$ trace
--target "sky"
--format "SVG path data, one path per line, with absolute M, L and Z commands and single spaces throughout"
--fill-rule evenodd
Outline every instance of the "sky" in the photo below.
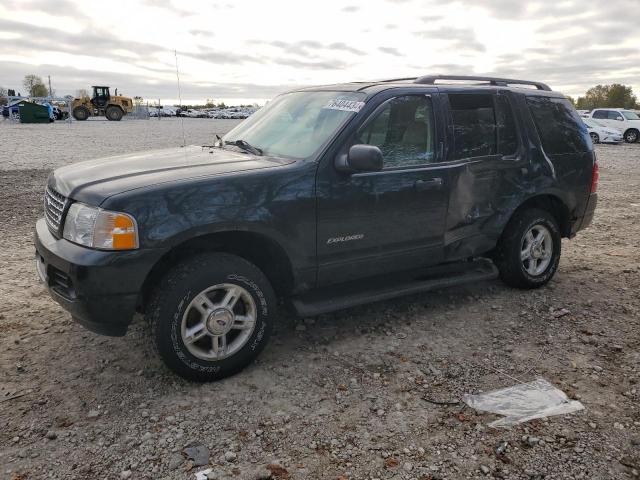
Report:
M 596 84 L 621 83 L 632 86 L 640 98 L 640 0 L 385 0 L 259 1 L 237 0 L 206 1 L 138 0 L 0 0 L 0 87 L 22 90 L 23 75 L 34 73 L 46 79 L 49 74 L 56 95 L 76 94 L 77 90 L 97 84 L 117 87 L 120 93 L 166 104 L 177 103 L 176 51 L 183 103 L 202 103 L 209 98 L 229 104 L 263 103 L 281 92 L 310 85 L 437 74 L 491 75 L 541 81 L 568 95 L 579 96 Z

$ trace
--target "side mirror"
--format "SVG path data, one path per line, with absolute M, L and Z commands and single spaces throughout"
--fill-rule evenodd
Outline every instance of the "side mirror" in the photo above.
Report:
M 621 121 L 625 120 L 624 119 L 622 116 L 618 116 L 617 115 L 616 120 Z
M 358 144 L 352 146 L 349 150 L 348 154 L 338 156 L 335 162 L 335 166 L 337 170 L 345 172 L 369 172 L 382 170 L 383 164 L 383 156 L 381 150 L 375 146 L 363 144 Z

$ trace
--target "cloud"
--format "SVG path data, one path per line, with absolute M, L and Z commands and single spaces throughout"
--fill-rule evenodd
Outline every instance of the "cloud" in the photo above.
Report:
M 0 54 L 14 54 L 18 53 L 24 55 L 46 51 L 54 51 L 82 55 L 91 55 L 95 54 L 102 55 L 107 51 L 109 56 L 117 58 L 123 58 L 151 56 L 168 50 L 152 44 L 121 39 L 97 28 L 88 28 L 76 34 L 53 28 L 28 24 L 0 18 L 0 31 L 15 34 L 19 36 L 9 42 L 0 42 Z M 119 54 L 118 51 L 127 52 L 130 56 Z
M 346 6 L 341 9 L 343 12 L 352 13 L 356 12 L 360 10 L 360 7 L 353 5 L 349 6 Z
M 41 76 L 51 75 L 54 89 L 61 94 L 73 93 L 80 88 L 85 88 L 95 83 L 97 79 L 113 88 L 117 87 L 120 93 L 131 97 L 139 95 L 147 99 L 162 98 L 178 98 L 177 85 L 175 80 L 154 79 L 154 83 L 138 76 L 98 70 L 83 70 L 55 65 L 43 65 L 35 66 L 28 64 L 16 62 L 4 62 L 2 71 L 0 75 L 0 83 L 18 91 L 22 91 L 21 85 L 12 85 L 5 82 L 5 77 L 22 78 L 26 73 L 31 73 Z M 279 94 L 300 87 L 294 84 L 270 85 L 255 83 L 205 83 L 191 82 L 181 84 L 182 96 L 184 100 L 203 98 L 271 98 Z
M 378 47 L 378 50 L 384 53 L 395 56 L 404 56 L 403 54 L 399 52 L 396 48 L 390 47 L 380 46 L 382 47 Z
M 294 55 L 305 57 L 315 57 L 328 51 L 334 54 L 347 52 L 356 55 L 364 55 L 365 52 L 349 45 L 343 42 L 334 42 L 327 44 L 313 40 L 305 40 L 289 42 L 278 40 L 273 41 L 253 40 L 249 43 L 260 45 L 267 45 L 281 50 L 283 54 Z
M 455 49 L 461 51 L 469 50 L 477 52 L 482 52 L 486 51 L 486 47 L 477 38 L 475 32 L 471 29 L 467 28 L 447 27 L 443 26 L 414 32 L 414 35 L 422 38 L 447 42 Z

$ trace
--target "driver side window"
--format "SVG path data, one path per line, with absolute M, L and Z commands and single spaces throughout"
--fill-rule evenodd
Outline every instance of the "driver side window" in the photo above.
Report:
M 369 122 L 358 132 L 356 142 L 377 146 L 383 153 L 383 169 L 423 165 L 434 162 L 434 132 L 433 111 L 431 99 L 423 95 L 408 95 L 395 98 L 387 102 L 373 120 Z

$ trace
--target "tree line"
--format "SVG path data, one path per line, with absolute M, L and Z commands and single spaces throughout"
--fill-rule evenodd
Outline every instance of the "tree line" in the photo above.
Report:
M 578 110 L 591 110 L 597 108 L 604 108 L 609 107 L 613 108 L 640 109 L 640 104 L 631 87 L 620 84 L 612 84 L 610 85 L 598 85 L 593 87 L 586 91 L 585 95 L 576 99 L 571 97 L 567 97 L 574 105 Z

